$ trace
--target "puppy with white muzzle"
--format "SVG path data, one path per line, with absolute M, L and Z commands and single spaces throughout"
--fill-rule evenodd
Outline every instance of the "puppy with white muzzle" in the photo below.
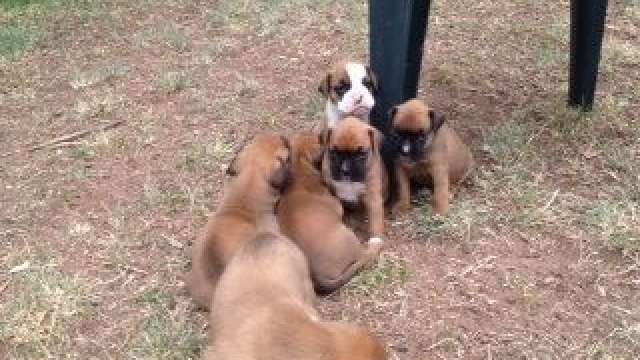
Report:
M 378 89 L 378 84 L 375 75 L 369 66 L 354 62 L 341 62 L 334 65 L 321 82 L 318 89 L 321 94 L 327 99 L 325 111 L 326 111 L 326 122 L 322 129 L 334 129 L 338 122 L 349 116 L 356 117 L 369 124 L 369 115 L 375 103 L 374 97 Z

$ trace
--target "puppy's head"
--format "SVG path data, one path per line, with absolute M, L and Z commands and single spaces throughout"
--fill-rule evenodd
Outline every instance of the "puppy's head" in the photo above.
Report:
M 412 99 L 400 105 L 393 107 L 390 111 L 390 118 L 392 122 L 393 133 L 399 150 L 400 156 L 416 161 L 424 158 L 425 152 L 429 147 L 436 133 L 445 121 L 444 115 L 430 108 L 421 101 L 416 99 Z
M 339 324 L 340 323 L 328 323 L 329 330 L 333 335 L 336 342 L 336 347 L 337 359 L 342 360 L 384 360 L 388 359 L 387 351 L 384 345 L 367 331 L 360 327 L 347 324 Z
M 324 137 L 323 142 L 326 148 L 325 161 L 328 161 L 328 167 L 331 178 L 335 181 L 347 181 L 357 183 L 361 183 L 365 181 L 369 165 L 373 158 L 379 154 L 380 134 L 376 129 L 353 117 L 347 117 L 337 125 L 335 129 L 328 129 Z
M 342 62 L 333 66 L 331 70 L 325 75 L 320 84 L 318 89 L 320 93 L 324 95 L 340 114 L 342 117 L 351 116 L 355 116 L 363 119 L 368 118 L 369 114 L 375 103 L 374 96 L 378 89 L 376 77 L 369 67 L 360 63 L 350 62 Z
M 248 176 L 259 176 L 267 180 L 269 185 L 277 190 L 282 190 L 288 182 L 291 162 L 290 155 L 291 151 L 289 142 L 287 137 L 269 134 L 259 134 L 248 144 L 239 151 L 229 165 L 227 169 L 227 174 L 231 176 L 240 176 L 245 173 Z

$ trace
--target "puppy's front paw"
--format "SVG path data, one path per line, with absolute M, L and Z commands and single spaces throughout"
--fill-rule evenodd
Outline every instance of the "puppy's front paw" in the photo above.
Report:
M 381 237 L 375 236 L 377 237 L 372 237 L 368 239 L 367 244 L 367 248 L 375 250 L 379 252 L 382 248 L 384 243 L 384 241 Z

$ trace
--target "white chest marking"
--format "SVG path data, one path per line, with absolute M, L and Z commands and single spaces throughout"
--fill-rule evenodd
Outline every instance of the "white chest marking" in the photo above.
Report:
M 333 181 L 333 187 L 337 197 L 346 202 L 354 203 L 358 202 L 361 195 L 365 193 L 366 188 L 364 183 L 359 182 L 343 181 Z

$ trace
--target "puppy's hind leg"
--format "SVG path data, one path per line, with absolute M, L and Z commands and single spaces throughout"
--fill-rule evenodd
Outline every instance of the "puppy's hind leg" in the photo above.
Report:
M 340 275 L 334 278 L 329 278 L 319 277 L 315 279 L 315 288 L 318 293 L 324 295 L 329 294 L 338 289 L 350 281 L 352 277 L 356 275 L 361 269 L 377 257 L 381 250 L 382 246 L 382 240 L 376 241 L 369 241 L 362 250 L 360 257 L 348 265 Z
M 446 166 L 442 166 L 434 169 L 433 174 L 434 189 L 433 190 L 433 207 L 434 213 L 438 215 L 443 216 L 448 212 L 449 206 L 449 179 L 448 170 Z

